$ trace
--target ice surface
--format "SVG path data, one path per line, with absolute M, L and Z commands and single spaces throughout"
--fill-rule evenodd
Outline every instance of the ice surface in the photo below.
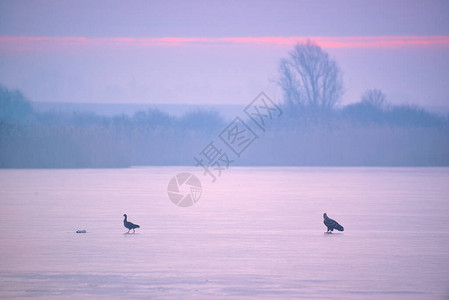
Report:
M 330 299 L 440 299 L 449 296 L 449 233 L 447 227 L 449 208 L 449 168 L 230 168 L 214 184 L 196 168 L 172 167 L 95 170 L 0 170 L 0 298 L 29 298 L 36 299 L 63 298 L 162 299 L 265 298 L 286 299 L 297 298 Z M 168 199 L 166 188 L 172 175 L 191 170 L 203 182 L 203 194 L 198 203 L 190 208 L 177 207 Z M 327 235 L 321 219 L 324 212 L 344 226 L 345 231 Z M 135 234 L 126 234 L 122 215 L 128 213 L 128 220 L 140 225 Z M 88 230 L 86 234 L 75 234 L 79 228 Z

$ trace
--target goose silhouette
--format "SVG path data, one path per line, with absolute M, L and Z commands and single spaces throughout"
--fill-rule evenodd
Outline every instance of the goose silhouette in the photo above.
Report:
M 131 222 L 127 221 L 127 214 L 123 214 L 124 218 L 123 224 L 124 222 L 124 227 L 128 229 L 128 234 L 131 229 L 133 230 L 133 234 L 135 232 L 135 228 L 140 228 L 140 226 Z

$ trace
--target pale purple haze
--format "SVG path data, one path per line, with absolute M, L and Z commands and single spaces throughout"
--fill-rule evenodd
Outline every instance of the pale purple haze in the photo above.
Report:
M 323 42 L 323 47 L 336 58 L 344 74 L 345 93 L 342 99 L 343 104 L 358 101 L 362 92 L 369 88 L 381 88 L 392 103 L 413 103 L 425 106 L 448 106 L 449 88 L 446 82 L 449 77 L 449 3 L 442 1 L 236 1 L 135 1 L 131 3 L 118 1 L 0 1 L 0 82 L 10 88 L 19 88 L 33 101 L 59 102 L 232 104 L 244 104 L 262 89 L 281 102 L 281 94 L 274 82 L 279 61 L 292 48 L 292 44 L 252 43 L 220 43 L 208 42 L 191 44 L 143 45 L 138 43 L 98 42 L 102 38 L 128 39 L 133 38 L 196 38 L 213 39 L 229 37 L 314 37 L 353 38 L 360 41 L 368 37 L 375 38 L 404 37 L 406 41 L 418 37 L 423 38 L 442 37 L 445 43 L 418 45 L 406 42 L 402 45 L 390 46 L 376 45 L 357 47 L 347 44 L 337 49 Z M 88 38 L 82 42 L 60 43 L 5 41 L 6 37 Z
M 284 167 L 234 168 L 214 183 L 208 182 L 199 168 L 161 167 L 125 169 L 0 170 L 0 180 L 6 185 L 0 191 L 3 216 L 0 221 L 0 294 L 3 298 L 64 299 L 381 299 L 443 299 L 449 295 L 449 262 L 447 222 L 447 188 L 448 168 L 294 168 Z M 177 208 L 167 199 L 166 184 L 173 175 L 181 171 L 193 172 L 203 181 L 203 196 L 193 208 Z M 344 225 L 345 231 L 328 235 L 322 221 L 323 211 Z M 127 212 L 129 220 L 141 225 L 135 234 L 128 234 L 122 223 L 122 214 Z M 76 229 L 87 229 L 87 234 L 75 234 Z
M 0 0 L 0 261 L 0 298 L 61 299 L 440 299 L 449 296 L 449 233 L 447 229 L 449 210 L 449 1 L 264 1 L 200 1 L 50 0 L 46 1 Z M 340 65 L 345 92 L 337 105 L 317 105 L 319 96 L 306 103 L 304 90 L 283 89 L 289 101 L 283 102 L 283 90 L 277 85 L 279 65 L 298 42 L 314 41 Z M 339 97 L 339 71 L 325 58 L 326 75 L 336 75 L 321 86 L 332 96 Z M 322 216 L 325 212 L 343 225 L 346 230 L 327 235 Z M 122 214 L 141 226 L 134 233 L 126 234 Z M 379 98 L 359 101 L 367 89 Z M 96 115 L 78 108 L 89 106 L 98 109 Z

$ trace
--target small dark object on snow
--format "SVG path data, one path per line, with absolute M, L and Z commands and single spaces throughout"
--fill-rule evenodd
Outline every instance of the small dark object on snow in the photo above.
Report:
M 325 233 L 333 233 L 331 232 L 335 229 L 339 231 L 344 231 L 344 227 L 339 224 L 339 223 L 332 219 L 328 217 L 326 213 L 324 213 L 323 216 L 324 220 L 323 222 L 327 228 L 327 232 Z
M 135 228 L 140 228 L 140 226 L 136 224 L 131 223 L 133 222 L 128 222 L 127 220 L 127 216 L 126 214 L 122 215 L 125 217 L 123 223 L 124 221 L 124 227 L 128 229 L 128 234 L 131 229 L 132 229 L 134 233 L 135 232 Z
M 77 230 L 76 233 L 86 233 L 86 230 Z

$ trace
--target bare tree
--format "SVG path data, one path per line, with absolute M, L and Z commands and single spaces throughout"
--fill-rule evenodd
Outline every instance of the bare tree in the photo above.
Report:
M 0 84 L 0 121 L 2 120 L 13 121 L 11 120 L 19 121 L 19 120 L 23 121 L 33 116 L 33 109 L 31 104 L 23 95 L 20 91 L 16 90 L 10 90 Z
M 309 40 L 307 42 L 298 44 L 294 47 L 293 51 L 289 52 L 289 57 L 282 60 L 279 67 L 280 76 L 278 82 L 283 91 L 285 103 L 290 106 L 297 107 L 309 107 L 317 109 L 331 109 L 338 103 L 343 92 L 343 88 L 341 71 L 334 59 L 330 58 L 328 53 L 325 52 L 317 45 Z
M 361 98 L 362 103 L 368 104 L 375 107 L 379 108 L 383 108 L 386 104 L 386 95 L 379 89 L 369 89 L 364 92 Z

